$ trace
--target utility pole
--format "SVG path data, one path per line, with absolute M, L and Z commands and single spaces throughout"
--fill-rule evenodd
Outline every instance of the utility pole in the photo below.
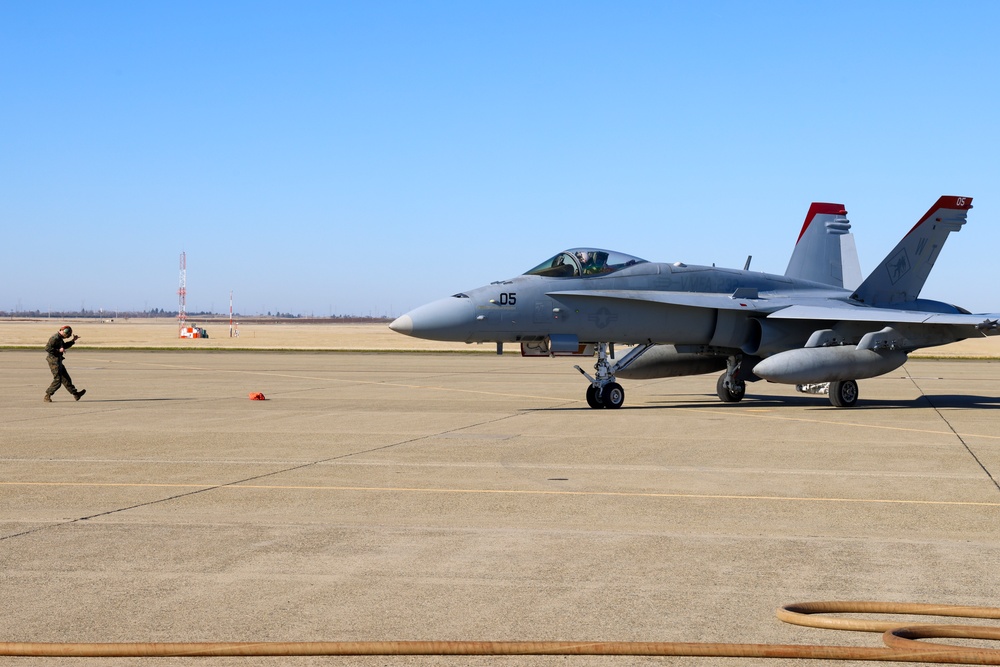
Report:
M 180 253 L 180 271 L 178 295 L 179 295 L 178 320 L 178 336 L 180 336 L 186 322 L 186 252 Z

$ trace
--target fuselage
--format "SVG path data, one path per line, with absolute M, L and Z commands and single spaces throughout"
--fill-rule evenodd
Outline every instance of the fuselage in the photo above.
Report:
M 722 319 L 762 318 L 774 308 L 786 305 L 792 299 L 849 299 L 849 291 L 766 273 L 675 263 L 638 262 L 604 274 L 557 277 L 529 273 L 493 283 L 426 304 L 398 318 L 389 326 L 398 332 L 421 338 L 474 343 L 493 342 L 528 342 L 558 335 L 575 335 L 580 342 L 659 343 L 702 345 L 739 342 L 734 340 L 719 341 L 720 310 L 699 304 L 701 294 L 734 299 L 735 315 L 725 314 Z M 658 301 L 649 297 L 653 292 L 691 295 L 690 304 Z M 599 297 L 614 292 L 614 300 Z M 741 293 L 755 298 L 739 298 Z

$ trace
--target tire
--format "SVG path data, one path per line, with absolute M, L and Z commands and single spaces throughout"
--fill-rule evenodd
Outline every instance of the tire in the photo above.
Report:
M 601 400 L 606 408 L 613 409 L 617 409 L 623 406 L 625 394 L 623 388 L 618 384 L 613 382 L 606 385 L 601 393 Z
M 592 385 L 588 387 L 586 394 L 586 399 L 589 406 L 595 409 L 601 409 L 605 407 L 603 403 L 597 398 L 597 389 Z
M 853 380 L 831 382 L 829 388 L 829 398 L 832 405 L 836 407 L 853 407 L 856 403 L 858 399 L 859 393 L 857 382 Z
M 727 385 L 726 380 L 726 375 L 724 372 L 719 378 L 717 382 L 717 394 L 721 401 L 729 403 L 739 402 L 745 397 L 746 385 L 744 381 L 738 380 L 734 380 L 731 384 Z

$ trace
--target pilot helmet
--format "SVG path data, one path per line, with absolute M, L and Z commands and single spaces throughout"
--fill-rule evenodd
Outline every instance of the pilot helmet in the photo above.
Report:
M 59 331 L 60 333 L 67 337 L 72 335 L 73 333 L 72 327 L 68 325 L 61 327 Z

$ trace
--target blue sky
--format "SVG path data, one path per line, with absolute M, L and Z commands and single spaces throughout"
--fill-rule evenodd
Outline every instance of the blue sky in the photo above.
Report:
M 187 252 L 187 310 L 227 311 L 230 289 L 239 313 L 397 315 L 426 301 L 521 273 L 561 249 L 584 245 L 612 248 L 651 260 L 741 266 L 750 253 L 755 269 L 782 274 L 810 201 L 846 203 L 865 273 L 871 270 L 941 194 L 973 196 L 969 225 L 951 238 L 921 296 L 957 303 L 975 311 L 1000 311 L 996 269 L 1000 235 L 1000 2 L 467 2 L 0 2 L 0 310 L 176 309 L 180 252 Z

